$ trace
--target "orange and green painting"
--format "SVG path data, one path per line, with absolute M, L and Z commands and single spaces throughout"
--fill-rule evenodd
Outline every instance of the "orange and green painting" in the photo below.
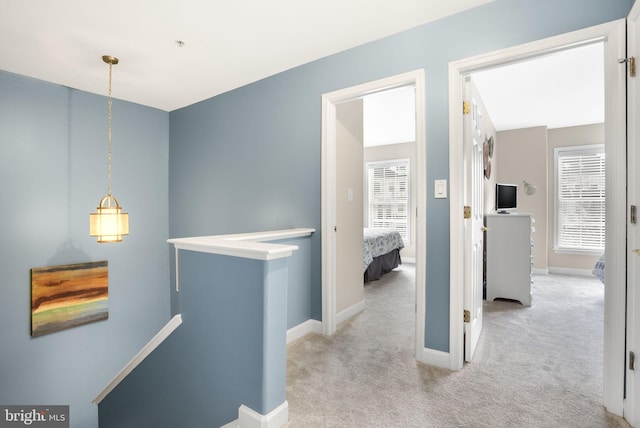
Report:
M 35 268 L 31 269 L 31 305 L 32 325 L 31 332 L 32 336 L 38 336 L 101 320 L 108 319 L 108 262 L 104 261 L 94 262 Z

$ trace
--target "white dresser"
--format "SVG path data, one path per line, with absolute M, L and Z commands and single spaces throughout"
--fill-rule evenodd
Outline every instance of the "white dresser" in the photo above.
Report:
M 533 244 L 532 234 L 534 220 L 530 214 L 492 214 L 486 216 L 486 225 L 488 229 L 486 233 L 486 297 L 489 302 L 497 298 L 516 300 L 526 306 L 531 306 L 532 262 L 531 252 Z

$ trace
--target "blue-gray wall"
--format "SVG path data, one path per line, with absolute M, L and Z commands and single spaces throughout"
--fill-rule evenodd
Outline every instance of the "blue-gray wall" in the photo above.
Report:
M 287 273 L 291 260 L 286 258 L 267 261 L 256 260 L 180 250 L 180 299 L 182 324 L 100 403 L 100 426 L 104 428 L 150 427 L 159 428 L 192 427 L 219 427 L 237 419 L 239 406 L 245 405 L 261 414 L 268 414 L 286 400 L 286 337 Z
M 130 216 L 131 234 L 118 244 L 99 244 L 89 236 L 88 217 L 107 190 L 107 98 L 0 71 L 0 233 L 2 237 L 0 266 L 0 405 L 69 404 L 72 428 L 97 427 L 97 406 L 90 402 L 130 358 L 148 341 L 169 318 L 168 217 L 168 186 L 169 114 L 155 109 L 113 100 L 113 192 Z M 35 338 L 30 337 L 30 268 L 100 260 L 109 260 L 109 316 L 106 320 Z
M 289 302 L 290 306 L 309 306 L 306 318 L 321 319 L 320 185 L 321 115 L 321 94 L 420 68 L 426 69 L 427 191 L 427 257 L 425 342 L 427 347 L 444 351 L 449 350 L 449 200 L 434 200 L 432 183 L 435 179 L 448 178 L 448 62 L 626 17 L 632 0 L 497 0 L 486 5 L 301 66 L 255 83 L 170 113 L 170 233 L 172 237 L 251 231 L 299 226 L 316 228 L 319 232 L 313 236 L 310 287 L 301 300 Z
M 448 178 L 448 62 L 621 18 L 629 12 L 632 0 L 497 0 L 489 4 L 300 67 L 169 114 L 130 103 L 114 102 L 114 138 L 113 191 L 131 217 L 131 235 L 117 245 L 98 245 L 88 235 L 88 216 L 106 190 L 106 98 L 0 72 L 0 198 L 3 204 L 0 225 L 2 240 L 0 298 L 0 404 L 71 404 L 72 427 L 97 426 L 97 409 L 90 402 L 111 377 L 168 319 L 169 248 L 165 241 L 169 237 L 262 230 L 295 226 L 315 227 L 318 231 L 312 238 L 309 284 L 288 305 L 303 309 L 297 319 L 321 319 L 320 261 L 320 96 L 324 93 L 419 68 L 426 69 L 427 189 L 427 223 L 426 346 L 448 351 L 449 263 L 449 200 L 433 200 L 433 179 Z M 109 260 L 110 291 L 108 320 L 37 338 L 29 337 L 29 270 L 34 267 L 90 260 Z

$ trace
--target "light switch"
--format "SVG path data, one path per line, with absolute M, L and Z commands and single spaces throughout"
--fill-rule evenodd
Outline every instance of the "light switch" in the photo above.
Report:
M 447 181 L 446 179 L 443 179 L 439 180 L 435 180 L 435 198 L 447 198 Z
M 347 198 L 349 202 L 353 201 L 353 189 L 348 187 Z

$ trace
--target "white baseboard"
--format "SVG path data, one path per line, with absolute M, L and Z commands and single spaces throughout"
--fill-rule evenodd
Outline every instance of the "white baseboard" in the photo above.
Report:
M 220 427 L 221 428 L 238 428 L 239 426 L 239 419 L 238 421 L 237 419 L 233 421 Z
M 411 264 L 415 264 L 416 260 L 415 258 L 407 257 L 403 257 L 401 258 L 403 265 L 404 263 Z
M 310 333 L 315 333 L 322 334 L 322 325 L 321 321 L 310 319 L 293 327 L 287 330 L 287 337 L 286 339 L 288 344 Z
M 268 415 L 263 415 L 253 410 L 246 406 L 241 405 L 239 409 L 239 428 L 279 428 L 285 425 L 288 421 L 288 402 L 285 400 L 282 404 L 273 410 Z
M 436 350 L 428 348 L 423 348 L 418 356 L 418 361 L 430 365 L 447 369 L 451 369 L 450 357 L 450 353 Z
M 549 267 L 549 273 L 554 274 L 560 274 L 571 275 L 582 276 L 595 277 L 590 269 L 577 269 L 573 268 L 553 267 Z
M 532 268 L 532 272 L 533 274 L 544 275 L 548 275 L 549 273 L 549 269 L 545 268 Z
M 149 342 L 143 346 L 141 350 L 122 368 L 97 396 L 92 402 L 98 404 L 125 378 L 150 354 L 168 337 L 182 324 L 181 314 L 178 314 L 172 317 Z
M 354 305 L 342 311 L 336 315 L 336 326 L 356 315 L 361 312 L 365 309 L 365 301 L 363 300 Z
M 241 405 L 238 411 L 239 418 L 221 427 L 222 428 L 279 428 L 285 425 L 288 421 L 288 402 L 285 400 L 282 404 L 273 410 L 268 415 L 263 415 L 244 405 Z

